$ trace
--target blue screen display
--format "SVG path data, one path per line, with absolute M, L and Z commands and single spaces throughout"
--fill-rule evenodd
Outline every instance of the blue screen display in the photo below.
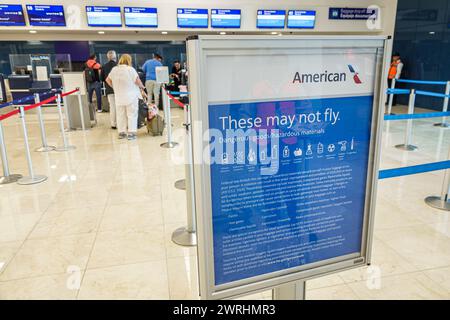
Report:
M 257 13 L 257 28 L 283 28 L 285 27 L 285 23 L 286 11 L 284 10 L 258 10 Z
M 208 9 L 198 9 L 182 8 L 178 8 L 177 11 L 177 21 L 178 27 L 183 28 L 208 28 Z
M 26 5 L 29 21 L 31 26 L 66 26 L 63 6 L 59 5 Z
M 223 154 L 216 149 L 211 149 L 211 192 L 215 285 L 221 285 L 334 258 L 360 253 L 365 207 L 373 105 L 373 95 L 350 97 L 272 101 L 209 105 L 209 125 L 216 132 L 211 135 L 211 143 L 221 137 L 226 141 Z M 245 136 L 237 135 L 237 121 L 255 123 L 258 118 L 260 125 L 252 126 L 253 133 L 245 132 Z M 212 160 L 218 155 L 221 160 Z M 241 143 L 245 148 L 238 148 Z
M 241 24 L 241 10 L 235 9 L 211 9 L 211 28 L 240 28 Z
M 0 26 L 26 26 L 22 7 L 21 5 L 16 5 L 0 4 Z
M 125 7 L 124 10 L 125 21 L 125 25 L 129 27 L 157 27 L 158 25 L 157 8 L 131 7 Z
M 294 10 L 289 10 L 288 12 L 287 25 L 288 28 L 303 28 L 310 29 L 314 28 L 315 25 L 316 11 Z
M 120 7 L 91 6 L 86 6 L 87 17 L 88 21 L 88 26 L 111 27 L 121 27 L 122 23 L 121 12 Z

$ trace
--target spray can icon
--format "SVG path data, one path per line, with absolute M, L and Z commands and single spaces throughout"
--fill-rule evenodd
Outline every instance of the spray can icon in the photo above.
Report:
M 324 150 L 324 146 L 323 144 L 319 142 L 318 144 L 317 151 L 318 154 L 322 154 Z
M 289 146 L 285 146 L 283 150 L 283 157 L 285 158 L 289 157 L 290 153 L 290 151 L 288 147 Z

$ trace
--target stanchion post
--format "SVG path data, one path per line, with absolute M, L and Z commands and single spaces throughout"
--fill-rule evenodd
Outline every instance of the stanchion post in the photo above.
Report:
M 290 283 L 282 285 L 272 290 L 272 296 L 273 300 L 305 300 L 306 286 L 306 282 L 304 281 L 297 281 L 299 282 Z
M 66 151 L 76 149 L 76 147 L 68 144 L 67 138 L 65 134 L 64 125 L 61 102 L 61 94 L 57 94 L 57 104 L 59 119 L 60 128 L 63 142 L 63 146 L 55 149 L 57 151 Z
M 405 133 L 405 143 L 403 144 L 397 145 L 395 146 L 396 148 L 408 151 L 413 151 L 417 149 L 417 147 L 413 145 L 412 144 L 411 139 L 412 141 L 412 132 L 413 120 L 408 118 Z M 416 97 L 415 89 L 412 89 L 410 93 L 408 108 L 408 114 L 414 114 L 415 97 Z
M 447 169 L 444 174 L 444 178 L 442 187 L 441 194 L 440 196 L 430 196 L 425 199 L 425 202 L 430 206 L 434 208 L 446 211 L 450 211 L 450 169 Z M 450 159 L 450 150 L 447 158 Z
M 49 146 L 47 142 L 45 128 L 43 120 L 42 110 L 41 106 L 39 106 L 35 109 L 37 109 L 37 113 L 40 130 L 41 138 L 42 142 L 42 146 L 36 149 L 35 151 L 38 152 L 47 152 L 55 150 L 57 148 L 54 146 Z M 40 98 L 38 93 L 35 93 L 34 96 L 35 103 L 40 103 Z
M 63 99 L 63 103 L 65 116 L 66 124 L 67 125 L 66 130 L 69 131 L 71 130 L 70 126 L 71 120 L 70 122 L 70 117 L 68 109 L 68 105 L 67 98 L 65 95 L 62 99 Z
M 448 110 L 449 99 L 450 91 L 450 81 L 448 81 L 446 85 L 445 93 L 446 97 L 444 99 L 442 112 L 447 112 Z M 446 117 L 443 117 L 441 123 L 437 123 L 433 125 L 446 128 L 450 127 L 450 125 L 447 121 L 446 123 Z
M 77 94 L 79 106 L 80 119 L 83 132 L 85 130 L 86 130 L 84 118 L 83 107 L 81 95 L 81 92 L 79 88 L 77 88 Z
M 392 108 L 394 96 L 394 94 L 391 90 L 391 94 L 389 95 L 388 106 L 388 114 L 390 115 L 394 114 L 392 112 Z M 396 80 L 395 78 L 393 79 L 392 80 L 390 89 L 393 90 L 395 89 L 396 84 Z
M 43 175 L 35 175 L 34 172 L 32 162 L 29 145 L 27 129 L 26 127 L 24 107 L 22 105 L 20 108 L 20 117 L 23 131 L 25 148 L 26 156 L 28 165 L 29 175 L 28 177 L 23 177 L 17 181 L 18 184 L 23 185 L 27 185 L 39 183 L 44 181 L 47 180 L 47 177 Z
M 165 118 L 165 122 L 167 131 L 167 142 L 161 144 L 160 146 L 164 148 L 172 148 L 177 147 L 178 143 L 172 141 L 172 129 L 171 120 L 170 99 L 167 90 L 163 86 L 162 90 L 163 96 L 163 105 Z
M 185 182 L 187 206 L 187 227 L 182 227 L 175 230 L 172 235 L 172 241 L 177 244 L 183 246 L 197 246 L 197 241 L 195 211 L 195 202 L 193 186 L 193 177 L 192 164 L 193 166 L 192 154 L 191 133 L 188 106 L 184 108 L 185 114 L 185 125 L 186 129 L 185 136 L 185 171 L 186 177 Z
M 18 174 L 11 174 L 9 169 L 9 165 L 7 155 L 4 137 L 4 134 L 2 122 L 0 120 L 0 151 L 2 163 L 3 171 L 3 175 L 0 179 L 0 185 L 5 184 L 16 182 L 21 178 L 22 178 L 22 175 Z

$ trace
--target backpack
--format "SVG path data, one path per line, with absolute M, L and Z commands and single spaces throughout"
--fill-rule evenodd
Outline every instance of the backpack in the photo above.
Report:
M 95 72 L 93 68 L 90 68 L 86 66 L 85 70 L 85 76 L 86 80 L 88 83 L 92 83 L 96 81 L 96 76 Z

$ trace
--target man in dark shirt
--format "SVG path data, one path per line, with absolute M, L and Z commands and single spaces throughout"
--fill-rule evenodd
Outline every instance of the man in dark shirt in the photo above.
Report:
M 105 84 L 105 93 L 108 99 L 109 104 L 110 108 L 110 120 L 112 129 L 116 129 L 117 125 L 116 111 L 114 91 L 112 87 L 105 81 L 113 68 L 117 65 L 117 56 L 115 51 L 111 50 L 107 52 L 108 62 L 102 66 L 102 79 Z

